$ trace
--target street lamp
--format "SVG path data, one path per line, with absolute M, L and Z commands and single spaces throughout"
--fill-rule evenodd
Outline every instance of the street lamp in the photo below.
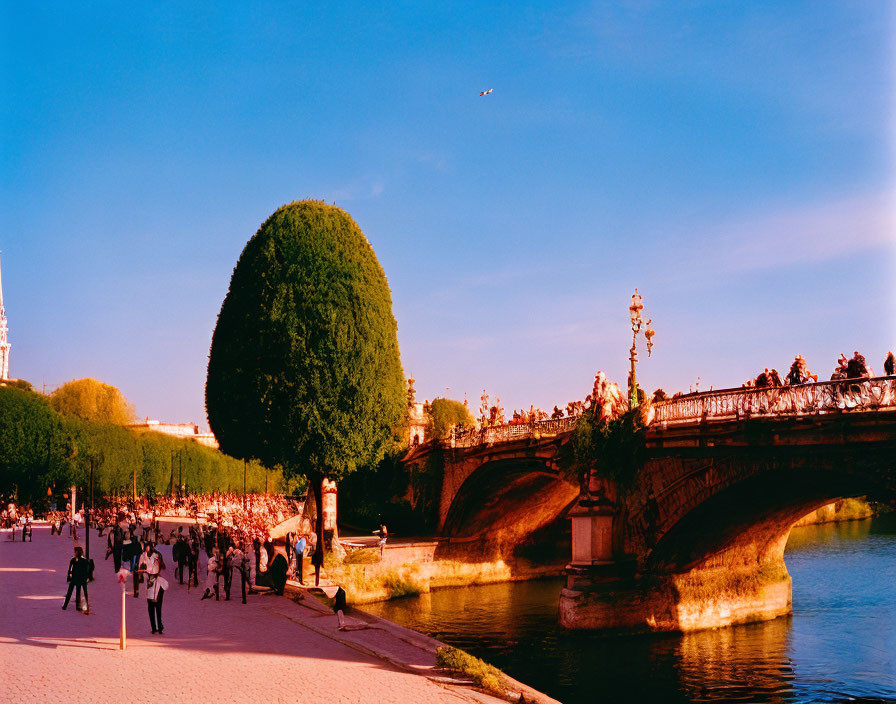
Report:
M 632 409 L 638 405 L 638 389 L 636 375 L 637 352 L 636 348 L 637 336 L 640 332 L 643 325 L 642 317 L 643 303 L 636 287 L 629 308 L 633 337 L 633 342 L 630 351 L 630 360 L 631 366 L 629 380 L 629 402 Z M 655 332 L 651 327 L 652 319 L 648 319 L 644 334 L 647 344 L 648 358 L 651 354 Z

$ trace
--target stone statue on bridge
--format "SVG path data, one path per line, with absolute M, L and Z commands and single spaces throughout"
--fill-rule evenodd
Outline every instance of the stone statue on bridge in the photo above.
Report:
M 616 383 L 608 381 L 604 372 L 598 371 L 595 377 L 592 393 L 586 399 L 586 405 L 590 404 L 590 408 L 595 418 L 599 421 L 611 420 L 625 413 L 628 409 L 628 404 Z

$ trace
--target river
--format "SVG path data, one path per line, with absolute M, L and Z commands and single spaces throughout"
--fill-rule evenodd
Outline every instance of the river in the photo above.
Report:
M 364 609 L 464 649 L 567 704 L 624 701 L 683 702 L 785 702 L 896 701 L 896 516 L 891 515 L 870 520 L 796 528 L 791 534 L 785 557 L 793 582 L 793 616 L 769 622 L 680 635 L 615 636 L 568 633 L 557 625 L 557 603 L 562 580 L 558 579 L 443 590 L 413 598 L 368 605 Z

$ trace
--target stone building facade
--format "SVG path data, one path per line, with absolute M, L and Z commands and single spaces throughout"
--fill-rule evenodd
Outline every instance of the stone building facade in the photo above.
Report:
M 139 430 L 148 430 L 165 434 L 183 439 L 188 439 L 211 448 L 218 449 L 218 444 L 215 436 L 211 433 L 201 433 L 199 426 L 193 423 L 164 423 L 157 420 L 152 420 L 147 418 L 142 422 L 132 424 L 128 427 Z

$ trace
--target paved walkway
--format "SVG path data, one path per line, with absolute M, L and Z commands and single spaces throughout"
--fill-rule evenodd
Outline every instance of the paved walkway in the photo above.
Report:
M 104 561 L 105 539 L 92 534 L 92 552 L 96 565 L 96 581 L 89 586 L 92 615 L 84 615 L 74 609 L 74 597 L 67 611 L 60 610 L 66 589 L 66 571 L 73 545 L 68 537 L 50 536 L 48 527 L 36 526 L 33 543 L 7 542 L 5 532 L 0 537 L 0 658 L 5 692 L 18 702 L 93 703 L 151 700 L 250 704 L 254 702 L 401 703 L 412 702 L 493 703 L 500 701 L 465 687 L 438 682 L 430 647 L 397 629 L 374 627 L 343 634 L 336 630 L 336 617 L 316 604 L 301 605 L 277 596 L 249 596 L 249 602 L 200 600 L 202 588 L 190 590 L 175 583 L 169 546 L 160 546 L 168 567 L 164 574 L 171 584 L 163 599 L 164 635 L 151 635 L 145 598 L 127 597 L 127 650 L 119 651 L 121 592 L 110 560 Z

